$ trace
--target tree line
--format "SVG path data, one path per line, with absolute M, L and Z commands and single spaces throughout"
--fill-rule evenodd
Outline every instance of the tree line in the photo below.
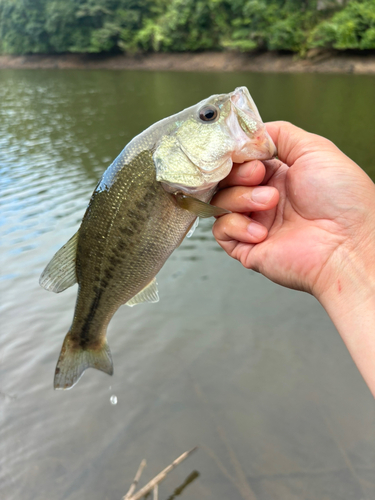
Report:
M 0 0 L 0 52 L 4 54 L 57 53 L 73 52 L 88 53 L 119 52 L 172 52 L 232 49 L 245 52 L 256 50 L 282 50 L 304 54 L 308 49 L 317 47 L 342 50 L 353 49 L 359 50 L 375 49 L 375 0 L 222 0 Z

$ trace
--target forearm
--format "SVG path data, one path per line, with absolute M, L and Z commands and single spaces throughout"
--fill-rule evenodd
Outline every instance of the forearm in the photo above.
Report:
M 353 359 L 375 398 L 375 266 L 370 258 L 366 260 L 362 254 L 360 259 L 353 259 L 351 255 L 347 254 L 343 264 L 336 266 L 336 270 L 331 273 L 332 278 L 330 284 L 326 286 L 326 290 L 317 297 L 329 315 L 341 336 Z

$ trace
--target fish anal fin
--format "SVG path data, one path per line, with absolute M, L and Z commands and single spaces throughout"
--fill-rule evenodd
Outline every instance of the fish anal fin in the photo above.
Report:
M 66 336 L 63 344 L 55 372 L 54 383 L 54 389 L 71 389 L 80 379 L 84 371 L 88 368 L 94 368 L 111 375 L 113 374 L 113 364 L 110 349 L 106 338 L 100 347 L 82 349 L 73 341 L 70 331 Z
M 137 294 L 128 301 L 127 300 L 126 305 L 133 307 L 133 306 L 143 302 L 155 303 L 159 301 L 159 297 L 156 279 L 155 277 L 150 283 Z
M 211 205 L 196 198 L 186 194 L 182 193 L 175 193 L 173 195 L 179 207 L 184 209 L 199 217 L 204 218 L 215 217 L 232 213 L 225 209 Z
M 40 278 L 39 283 L 44 289 L 57 293 L 61 292 L 73 285 L 77 282 L 75 265 L 76 267 L 76 258 L 78 235 L 78 231 L 53 257 L 44 270 Z

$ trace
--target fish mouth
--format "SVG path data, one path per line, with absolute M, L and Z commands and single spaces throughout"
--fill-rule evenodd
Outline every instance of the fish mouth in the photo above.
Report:
M 232 160 L 237 163 L 248 161 L 254 159 L 265 160 L 273 158 L 277 155 L 277 149 L 272 139 L 268 133 L 257 108 L 246 87 L 240 87 L 230 94 L 230 99 L 232 111 L 227 119 L 229 128 L 236 143 L 236 148 L 232 156 Z

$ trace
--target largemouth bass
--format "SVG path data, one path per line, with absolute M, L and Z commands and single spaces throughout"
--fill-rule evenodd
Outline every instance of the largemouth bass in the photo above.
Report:
M 198 217 L 221 216 L 225 210 L 209 205 L 218 183 L 230 173 L 233 163 L 253 159 L 268 159 L 276 155 L 276 149 L 264 126 L 258 111 L 246 87 L 242 87 L 229 94 L 214 95 L 176 114 L 154 124 L 133 139 L 106 170 L 94 191 L 78 231 L 55 255 L 42 274 L 40 280 L 41 286 L 53 292 L 60 292 L 78 282 L 78 292 L 73 322 L 65 338 L 55 372 L 54 385 L 55 389 L 68 389 L 74 386 L 87 368 L 92 367 L 112 375 L 113 363 L 106 337 L 107 327 L 113 315 L 122 304 L 133 305 L 143 302 L 158 302 L 158 295 L 155 277 L 172 252 L 179 245 Z

